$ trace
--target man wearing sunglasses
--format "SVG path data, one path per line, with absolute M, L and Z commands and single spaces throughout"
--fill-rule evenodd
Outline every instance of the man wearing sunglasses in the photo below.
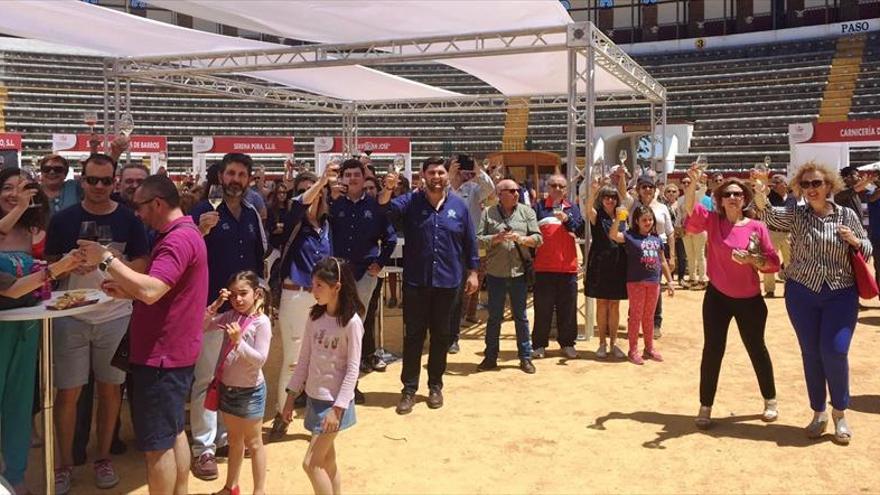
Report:
M 114 486 L 119 480 L 109 459 L 111 441 L 121 402 L 121 385 L 125 379 L 125 373 L 109 364 L 127 328 L 132 310 L 131 301 L 116 300 L 86 314 L 56 319 L 54 346 L 57 394 L 55 417 L 59 443 L 60 466 L 56 471 L 56 493 L 63 494 L 70 490 L 72 476 L 74 431 L 77 412 L 77 401 L 83 386 L 87 384 L 90 371 L 94 373 L 98 399 L 97 430 L 97 459 L 94 464 L 96 487 L 104 489 Z M 144 226 L 131 210 L 110 199 L 113 190 L 116 165 L 111 156 L 93 153 L 85 160 L 80 180 L 84 194 L 81 202 L 59 212 L 52 217 L 47 232 L 46 257 L 55 260 L 78 246 L 82 222 L 94 222 L 98 229 L 110 227 L 110 238 L 88 239 L 101 241 L 133 270 L 143 272 L 147 266 L 148 245 Z M 104 278 L 93 263 L 78 269 L 62 282 L 64 289 L 99 289 Z

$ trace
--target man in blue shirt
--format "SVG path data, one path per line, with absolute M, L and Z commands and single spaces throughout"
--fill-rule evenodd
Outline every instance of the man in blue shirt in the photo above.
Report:
M 398 175 L 387 174 L 385 187 L 379 197 L 378 203 L 384 206 L 392 221 L 401 217 L 405 242 L 403 257 L 404 323 L 405 328 L 403 362 L 401 377 L 403 385 L 402 396 L 396 410 L 399 415 L 411 412 L 419 382 L 422 348 L 429 328 L 431 333 L 428 363 L 429 408 L 435 409 L 443 406 L 442 376 L 445 371 L 450 335 L 449 331 L 451 308 L 465 271 L 469 271 L 465 293 L 473 293 L 478 289 L 477 272 L 479 259 L 474 228 L 471 222 L 467 205 L 459 196 L 447 194 L 448 173 L 443 158 L 431 157 L 422 164 L 421 175 L 424 188 L 391 199 L 391 192 L 397 187 Z
M 194 222 L 198 225 L 205 241 L 208 254 L 209 288 L 206 306 L 218 296 L 220 290 L 226 286 L 231 276 L 240 271 L 249 270 L 262 276 L 266 242 L 266 237 L 260 215 L 256 208 L 243 198 L 248 186 L 254 163 L 249 155 L 237 153 L 229 153 L 223 157 L 219 171 L 219 179 L 224 195 L 223 201 L 215 210 L 206 199 L 198 203 L 190 211 Z M 191 399 L 190 419 L 193 439 L 192 453 L 195 460 L 192 464 L 192 471 L 197 478 L 210 480 L 216 478 L 218 474 L 215 458 L 216 448 L 224 445 L 226 441 L 224 428 L 218 424 L 217 412 L 204 409 L 204 401 L 208 386 L 212 380 L 223 342 L 223 332 L 209 332 L 204 335 L 203 345 L 195 368 Z
M 330 223 L 332 231 L 333 251 L 334 256 L 347 260 L 351 264 L 357 284 L 358 295 L 364 305 L 368 305 L 378 280 L 377 276 L 390 259 L 397 242 L 396 232 L 384 211 L 373 198 L 367 195 L 364 189 L 365 181 L 365 167 L 361 160 L 350 159 L 343 162 L 340 168 L 341 181 L 343 185 L 344 194 L 333 200 L 330 205 Z M 382 358 L 375 354 L 376 348 L 372 325 L 365 325 L 362 349 L 362 359 L 371 368 L 384 369 Z

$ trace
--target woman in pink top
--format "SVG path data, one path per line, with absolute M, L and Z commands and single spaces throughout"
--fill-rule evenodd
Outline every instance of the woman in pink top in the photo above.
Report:
M 695 423 L 702 430 L 711 426 L 710 418 L 731 319 L 735 319 L 743 342 L 757 376 L 764 403 L 763 420 L 769 422 L 777 420 L 776 393 L 771 359 L 765 345 L 764 335 L 767 316 L 767 307 L 761 295 L 759 272 L 771 273 L 779 270 L 779 259 L 770 239 L 769 232 L 765 224 L 746 217 L 744 210 L 752 201 L 753 193 L 749 186 L 735 178 L 725 179 L 713 192 L 716 211 L 710 211 L 696 201 L 695 191 L 701 171 L 694 166 L 688 171 L 691 181 L 685 192 L 685 228 L 688 233 L 708 232 L 707 251 L 707 266 L 710 283 L 705 294 L 702 307 L 704 339 L 701 367 L 700 398 L 701 406 Z
M 331 257 L 319 261 L 312 272 L 312 293 L 317 303 L 312 308 L 306 324 L 302 346 L 297 364 L 287 388 L 288 395 L 283 410 L 283 417 L 289 423 L 292 419 L 295 399 L 304 389 L 307 395 L 305 426 L 313 435 L 302 466 L 309 477 L 315 493 L 341 494 L 341 476 L 337 467 L 334 443 L 337 432 L 355 425 L 354 395 L 361 359 L 361 346 L 364 330 L 360 316 L 364 311 L 364 305 L 359 299 L 353 274 L 343 260 Z
M 219 408 L 228 431 L 229 450 L 227 480 L 219 494 L 239 495 L 238 480 L 246 446 L 251 454 L 255 495 L 265 494 L 267 456 L 262 441 L 261 427 L 265 409 L 266 389 L 262 368 L 268 356 L 272 332 L 270 319 L 263 313 L 265 291 L 260 287 L 257 275 L 251 271 L 242 271 L 232 276 L 226 289 L 221 290 L 219 296 L 206 310 L 205 331 L 225 331 L 223 346 L 219 357 L 215 375 L 219 382 Z M 217 316 L 216 311 L 228 300 L 233 308 Z

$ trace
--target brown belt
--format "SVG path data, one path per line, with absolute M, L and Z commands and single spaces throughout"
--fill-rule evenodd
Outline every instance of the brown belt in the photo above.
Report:
M 287 290 L 300 291 L 311 292 L 311 288 L 305 287 L 300 286 L 292 283 L 287 282 L 283 282 L 282 287 L 282 289 Z

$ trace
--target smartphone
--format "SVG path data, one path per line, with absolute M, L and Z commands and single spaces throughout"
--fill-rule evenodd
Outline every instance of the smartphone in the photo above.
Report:
M 504 230 L 506 232 L 510 232 L 512 231 L 512 227 L 509 225 L 505 225 Z
M 473 158 L 466 154 L 459 154 L 457 157 L 457 161 L 459 165 L 459 169 L 465 171 L 470 171 L 474 170 L 475 166 L 475 162 L 474 162 Z

